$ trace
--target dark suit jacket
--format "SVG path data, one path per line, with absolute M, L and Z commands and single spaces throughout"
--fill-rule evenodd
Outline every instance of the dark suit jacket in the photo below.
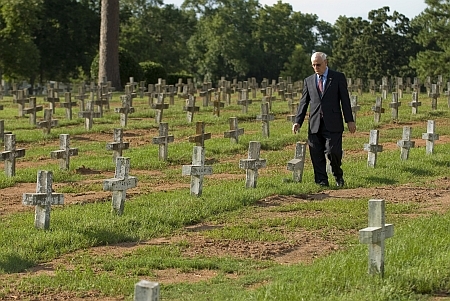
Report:
M 344 74 L 339 72 L 328 69 L 328 74 L 322 99 L 317 88 L 316 79 L 317 75 L 313 74 L 304 80 L 304 86 L 295 122 L 302 126 L 306 116 L 308 106 L 310 107 L 309 112 L 309 128 L 312 133 L 317 133 L 319 129 L 321 119 L 320 108 L 323 113 L 323 121 L 327 130 L 331 132 L 343 132 L 344 128 L 343 121 L 347 122 L 354 122 L 353 118 L 347 85 L 347 81 Z

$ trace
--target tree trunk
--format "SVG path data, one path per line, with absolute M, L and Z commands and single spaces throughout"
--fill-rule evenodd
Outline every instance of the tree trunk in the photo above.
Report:
M 101 0 L 101 23 L 100 32 L 99 61 L 98 84 L 102 83 L 105 79 L 111 82 L 112 86 L 117 89 L 121 89 L 120 75 L 119 70 L 119 0 Z

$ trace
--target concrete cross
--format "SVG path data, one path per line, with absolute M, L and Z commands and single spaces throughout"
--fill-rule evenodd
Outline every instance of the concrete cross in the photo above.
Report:
M 220 110 L 222 107 L 223 109 L 225 105 L 220 99 L 220 92 L 216 92 L 215 94 L 214 92 L 213 109 L 213 115 L 219 117 L 220 117 Z
M 130 158 L 124 157 L 117 157 L 116 162 L 115 175 L 114 177 L 103 181 L 103 191 L 112 191 L 112 207 L 114 212 L 119 215 L 123 214 L 124 207 L 124 203 L 126 198 L 126 191 L 137 186 L 137 177 L 129 176 L 130 162 Z
M 157 96 L 157 102 L 152 104 L 152 107 L 155 111 L 155 123 L 159 123 L 158 124 L 162 122 L 163 114 L 164 110 L 169 108 L 169 104 L 165 104 L 164 101 L 164 93 L 158 93 Z
M 427 125 L 427 131 L 426 133 L 422 133 L 422 139 L 425 140 L 426 140 L 426 154 L 432 154 L 434 149 L 434 142 L 437 140 L 439 140 L 439 135 L 435 133 L 435 121 L 433 120 L 428 120 Z
M 412 95 L 412 100 L 409 104 L 410 107 L 412 107 L 412 114 L 417 114 L 418 112 L 418 107 L 421 106 L 421 102 L 418 101 L 418 97 L 419 93 L 417 92 L 413 92 Z
M 146 89 L 145 85 L 145 81 L 140 81 L 139 84 L 139 96 L 141 99 L 144 98 L 144 93 Z
M 151 282 L 146 280 L 140 280 L 139 282 L 135 284 L 134 297 L 133 301 L 160 301 L 160 287 L 159 283 L 155 282 Z
M 204 147 L 204 143 L 206 139 L 207 140 L 211 138 L 211 133 L 205 133 L 205 126 L 204 122 L 200 122 L 202 121 L 196 123 L 196 135 L 192 136 L 189 136 L 189 142 L 194 142 L 198 146 Z
M 84 118 L 85 120 L 85 129 L 88 130 L 92 129 L 93 123 L 93 119 L 95 118 L 99 118 L 101 117 L 101 113 L 99 112 L 94 112 L 93 108 L 93 104 L 92 101 L 89 101 L 87 105 L 86 111 L 80 111 L 78 115 L 80 118 Z
M 64 99 L 65 97 L 65 101 L 60 103 L 60 106 L 64 108 L 65 108 L 66 116 L 66 117 L 68 120 L 72 120 L 72 107 L 76 106 L 77 104 L 77 102 L 71 100 L 71 92 L 65 92 Z
M 388 87 L 389 87 L 388 83 L 388 79 L 387 77 L 383 77 L 382 79 L 382 83 L 380 87 L 380 90 L 382 94 L 382 98 L 383 100 L 387 99 Z
M 270 135 L 270 129 L 269 122 L 275 119 L 274 115 L 269 113 L 269 107 L 268 103 L 262 103 L 261 106 L 261 115 L 259 115 L 255 118 L 258 120 L 261 120 L 262 122 L 262 135 L 264 138 L 268 138 Z
M 358 96 L 356 95 L 352 95 L 351 97 L 350 95 L 351 107 L 352 113 L 354 122 L 356 122 L 356 117 L 357 113 L 360 109 L 360 105 L 356 104 L 358 103 Z
M 24 104 L 29 102 L 29 98 L 27 98 L 27 89 L 22 89 L 24 90 L 17 90 L 15 94 L 13 94 L 13 103 L 16 103 L 18 106 L 18 115 L 19 117 L 23 117 L 23 110 L 25 106 L 26 105 Z
M 237 104 L 242 106 L 242 113 L 244 113 L 244 114 L 248 112 L 248 107 L 252 102 L 253 101 L 249 99 L 249 94 L 247 89 L 242 89 L 240 92 L 240 98 L 237 102 Z
M 248 159 L 241 159 L 239 163 L 239 168 L 246 170 L 246 188 L 256 188 L 258 175 L 258 169 L 266 167 L 266 159 L 260 159 L 260 147 L 261 145 L 259 141 L 250 141 L 248 151 Z
M 385 224 L 385 201 L 380 199 L 371 199 L 369 202 L 369 210 L 368 227 L 363 229 L 359 230 L 359 239 L 360 243 L 367 244 L 369 245 L 368 270 L 368 274 L 380 274 L 383 278 L 384 274 L 385 239 L 392 237 L 394 234 L 394 226 L 391 224 Z
M 403 126 L 402 140 L 397 141 L 397 145 L 401 148 L 401 152 L 400 156 L 401 160 L 407 160 L 409 156 L 409 152 L 411 147 L 412 149 L 415 145 L 415 141 L 411 141 L 411 127 L 407 126 Z
M 378 144 L 379 136 L 379 131 L 377 130 L 372 130 L 371 129 L 369 138 L 369 142 L 368 144 L 364 144 L 364 150 L 369 152 L 368 153 L 368 166 L 374 168 L 376 165 L 377 156 L 378 152 L 382 152 L 383 148 L 381 147 L 383 146 Z
M 392 100 L 389 106 L 391 108 L 392 118 L 394 120 L 398 120 L 398 107 L 401 106 L 401 102 L 398 101 L 398 94 L 397 92 L 393 92 L 392 95 Z
M 205 166 L 204 148 L 200 146 L 194 146 L 193 149 L 192 161 L 192 165 L 182 165 L 182 176 L 191 176 L 190 190 L 190 194 L 196 196 L 202 196 L 203 180 L 204 175 L 212 175 L 213 171 L 211 166 Z
M 375 106 L 372 106 L 372 111 L 374 111 L 374 121 L 375 123 L 379 123 L 381 118 L 381 114 L 385 112 L 385 110 L 386 109 L 382 108 L 382 98 L 377 96 Z
M 52 184 L 53 175 L 51 171 L 47 171 L 39 170 L 37 176 L 37 184 L 36 193 L 27 193 L 23 194 L 22 203 L 24 205 L 35 205 L 35 227 L 39 229 L 47 230 L 50 226 L 50 221 L 51 205 L 64 205 L 64 198 L 63 194 L 57 193 L 53 193 Z
M 50 134 L 51 130 L 52 127 L 56 127 L 58 124 L 58 120 L 56 119 L 52 119 L 52 109 L 44 109 L 44 120 L 42 121 L 37 122 L 37 127 L 42 128 L 44 134 Z
M 302 182 L 302 178 L 304 169 L 305 156 L 306 152 L 306 143 L 297 142 L 296 145 L 294 159 L 291 159 L 287 164 L 287 170 L 292 171 L 293 175 L 293 181 L 296 182 Z
M 69 134 L 60 134 L 59 141 L 60 139 L 60 149 L 56 151 L 52 151 L 51 154 L 51 158 L 54 159 L 59 159 L 60 161 L 60 169 L 63 170 L 69 170 L 70 164 L 70 156 L 74 156 L 78 155 L 78 149 L 76 148 L 70 148 L 70 139 Z
M 432 102 L 431 106 L 432 110 L 437 110 L 437 105 L 438 99 L 440 95 L 439 91 L 436 84 L 432 84 L 431 87 L 431 91 L 429 95 L 430 98 L 432 98 Z
M 159 136 L 153 138 L 153 144 L 158 144 L 159 146 L 159 160 L 165 161 L 167 160 L 168 150 L 168 143 L 173 142 L 174 140 L 174 136 L 172 135 L 168 136 L 168 123 L 161 122 L 159 125 Z
M 84 93 L 86 93 L 86 90 L 84 84 L 83 84 L 78 87 L 78 95 L 75 96 L 75 100 L 76 99 L 80 101 L 80 110 L 81 112 L 85 111 L 85 98 L 86 100 L 88 96 Z
M 60 101 L 59 97 L 57 95 L 57 91 L 54 90 L 56 89 L 50 88 L 47 91 L 47 96 L 44 100 L 50 103 L 50 108 L 53 114 L 55 113 L 56 103 Z
M 290 110 L 290 114 L 288 115 L 287 116 L 286 120 L 292 123 L 295 123 L 295 120 L 298 109 L 299 103 L 296 101 L 292 99 L 291 98 L 288 102 L 288 106 Z
M 37 112 L 38 112 L 43 110 L 43 106 L 37 106 L 36 103 L 36 97 L 30 97 L 29 100 L 29 108 L 24 108 L 23 111 L 23 115 L 28 114 L 29 114 L 29 123 L 32 125 L 36 125 L 37 121 Z
M 15 134 L 5 134 L 4 137 L 4 147 L 5 151 L 1 152 L 1 156 L 0 159 L 1 161 L 5 161 L 5 173 L 7 177 L 11 177 L 15 176 L 15 168 L 16 158 L 24 157 L 25 155 L 25 149 L 16 149 L 16 141 Z
M 135 109 L 134 108 L 130 106 L 131 102 L 131 99 L 129 94 L 125 94 L 127 95 L 122 95 L 120 98 L 122 103 L 122 107 L 119 108 L 115 108 L 115 112 L 120 114 L 120 126 L 125 127 L 127 126 L 128 116 L 128 114 L 134 113 Z
M 121 128 L 115 128 L 114 131 L 113 136 L 114 142 L 111 142 L 106 145 L 106 149 L 112 151 L 113 151 L 113 162 L 116 163 L 116 158 L 121 157 L 122 155 L 122 151 L 128 149 L 129 149 L 129 142 L 123 142 L 123 129 Z
M 199 107 L 197 106 L 195 106 L 196 97 L 190 94 L 188 95 L 188 99 L 186 99 L 186 104 L 183 108 L 183 110 L 187 112 L 187 121 L 190 123 L 192 123 L 194 118 L 194 113 L 199 111 Z
M 229 122 L 230 130 L 225 132 L 224 133 L 224 138 L 230 138 L 230 141 L 238 144 L 239 136 L 244 134 L 244 129 L 242 128 L 238 128 L 238 121 L 237 117 L 231 117 L 229 118 Z

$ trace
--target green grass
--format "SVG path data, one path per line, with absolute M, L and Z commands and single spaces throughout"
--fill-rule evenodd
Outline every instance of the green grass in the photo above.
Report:
M 359 244 L 357 231 L 367 226 L 367 199 L 348 197 L 310 201 L 305 199 L 267 208 L 262 219 L 258 214 L 258 201 L 274 195 L 300 196 L 321 193 L 321 188 L 315 185 L 308 155 L 302 184 L 285 181 L 293 176 L 286 169 L 286 162 L 293 158 L 295 142 L 306 140 L 306 125 L 297 136 L 290 133 L 291 125 L 284 117 L 290 112 L 286 102 L 275 101 L 272 111 L 278 114 L 270 126 L 271 138 L 262 138 L 261 123 L 253 120 L 259 112 L 258 102 L 251 106 L 248 114 L 242 114 L 240 106 L 233 105 L 221 110 L 221 117 L 213 116 L 211 106 L 195 114 L 194 121 L 204 121 L 213 138 L 205 142 L 206 160 L 213 166 L 214 174 L 241 175 L 237 178 L 205 176 L 202 197 L 190 197 L 189 188 L 174 189 L 158 192 L 143 190 L 141 194 L 127 198 L 123 216 L 113 215 L 109 197 L 93 203 L 82 203 L 52 208 L 50 229 L 46 231 L 34 229 L 34 216 L 30 211 L 0 215 L 0 276 L 4 283 L 0 291 L 0 300 L 17 292 L 30 299 L 53 292 L 88 298 L 93 292 L 97 296 L 121 297 L 125 300 L 132 300 L 134 284 L 142 278 L 155 279 L 157 272 L 172 269 L 185 274 L 203 270 L 214 272 L 214 276 L 198 282 L 191 281 L 163 284 L 161 293 L 164 300 L 425 300 L 436 293 L 450 294 L 450 280 L 448 232 L 450 213 L 421 216 L 418 203 L 406 201 L 399 203 L 387 202 L 387 222 L 395 224 L 395 236 L 386 241 L 386 270 L 384 278 L 367 275 L 367 246 Z M 367 153 L 362 150 L 371 129 L 380 129 L 380 144 L 394 144 L 401 139 L 402 127 L 414 123 L 412 140 L 420 140 L 428 119 L 435 119 L 439 124 L 436 129 L 441 137 L 450 135 L 449 111 L 441 104 L 438 111 L 431 111 L 429 102 L 421 95 L 423 104 L 417 115 L 411 115 L 406 93 L 396 123 L 390 119 L 390 110 L 386 109 L 379 124 L 375 124 L 370 109 L 376 98 L 365 93 L 357 99 L 361 109 L 357 118 L 358 132 L 354 135 L 344 132 L 344 170 L 347 188 L 374 187 L 406 184 L 432 188 L 434 180 L 447 176 L 450 159 L 448 144 L 436 144 L 433 155 L 425 155 L 425 147 L 411 148 L 409 159 L 401 162 L 398 147 L 390 147 L 379 153 L 376 168 L 367 168 Z M 106 142 L 88 139 L 90 134 L 108 133 L 112 138 L 112 129 L 118 126 L 118 116 L 113 109 L 100 119 L 96 119 L 92 131 L 85 131 L 82 119 L 64 120 L 64 110 L 57 107 L 56 118 L 60 119 L 59 125 L 48 135 L 30 125 L 27 117 L 16 118 L 17 108 L 4 98 L 5 111 L 0 111 L 0 119 L 5 119 L 5 129 L 16 133 L 18 148 L 26 147 L 26 156 L 17 160 L 28 164 L 22 168 L 17 168 L 15 177 L 9 178 L 0 173 L 0 189 L 11 187 L 18 183 L 35 183 L 38 169 L 52 170 L 58 193 L 101 192 L 104 175 L 80 175 L 73 170 L 82 166 L 104 172 L 114 171 L 111 152 L 106 151 Z M 244 259 L 226 255 L 208 256 L 185 256 L 183 252 L 189 248 L 189 241 L 143 246 L 115 256 L 109 253 L 91 253 L 90 248 L 127 242 L 138 243 L 154 239 L 185 234 L 185 227 L 205 223 L 218 226 L 202 232 L 203 237 L 218 241 L 289 243 L 291 234 L 297 231 L 308 231 L 325 240 L 331 240 L 340 246 L 339 250 L 306 264 L 283 265 L 269 260 Z M 124 130 L 124 141 L 131 139 L 133 144 L 123 155 L 131 158 L 131 175 L 139 171 L 138 186 L 144 183 L 149 187 L 182 183 L 188 187 L 190 177 L 181 177 L 181 165 L 191 164 L 192 145 L 187 138 L 195 134 L 195 124 L 188 124 L 179 100 L 164 113 L 164 121 L 169 122 L 169 134 L 174 135 L 175 141 L 169 145 L 169 158 L 167 162 L 158 160 L 158 147 L 149 143 L 137 143 L 141 137 L 126 137 L 127 130 L 151 131 L 157 136 L 158 130 L 146 100 L 134 99 L 134 106 L 139 109 L 137 114 L 129 116 L 128 126 Z M 256 189 L 245 189 L 245 172 L 238 167 L 238 159 L 246 159 L 249 141 L 261 141 L 261 157 L 267 160 L 267 168 L 260 171 Z M 58 136 L 63 133 L 71 135 L 71 147 L 79 148 L 79 155 L 72 157 L 70 171 L 61 171 L 57 160 L 48 160 L 51 150 L 58 150 Z M 60 257 L 64 259 L 56 268 L 54 274 L 30 274 L 20 278 L 18 273 Z M 222 136 L 229 128 L 228 117 L 239 117 L 239 127 L 246 129 L 236 145 Z

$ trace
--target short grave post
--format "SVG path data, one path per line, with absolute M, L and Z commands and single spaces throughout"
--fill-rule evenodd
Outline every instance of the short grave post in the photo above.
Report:
M 392 95 L 392 100 L 389 106 L 391 109 L 391 115 L 393 120 L 398 120 L 398 108 L 401 104 L 402 103 L 398 101 L 398 94 L 397 92 L 393 92 Z
M 50 226 L 50 221 L 51 205 L 64 205 L 64 195 L 59 193 L 53 193 L 52 185 L 53 175 L 52 171 L 47 171 L 39 170 L 37 176 L 37 184 L 36 193 L 27 193 L 23 194 L 22 201 L 23 205 L 35 205 L 35 227 L 39 229 L 47 230 Z
M 273 120 L 274 120 L 274 115 L 269 113 L 269 107 L 268 103 L 262 103 L 261 106 L 261 115 L 258 115 L 256 119 L 262 121 L 262 137 L 267 138 L 270 136 L 270 127 L 269 122 Z
M 248 151 L 248 159 L 241 159 L 239 163 L 239 167 L 246 170 L 246 188 L 256 188 L 258 175 L 258 169 L 266 167 L 266 159 L 260 159 L 260 151 L 261 143 L 258 141 L 250 141 Z
M 238 121 L 237 117 L 230 117 L 229 120 L 230 130 L 225 132 L 224 133 L 224 138 L 230 138 L 230 141 L 236 143 L 238 143 L 239 137 L 241 135 L 244 133 L 244 129 L 242 128 L 239 129 L 238 126 Z
M 64 108 L 65 108 L 66 116 L 66 117 L 68 120 L 72 120 L 72 107 L 76 106 L 77 104 L 77 102 L 71 100 L 71 92 L 65 92 L 65 101 L 60 103 L 60 106 Z
M 168 135 L 168 123 L 162 121 L 159 125 L 159 136 L 153 138 L 153 144 L 158 144 L 159 146 L 159 160 L 165 161 L 167 160 L 168 150 L 168 143 L 173 142 L 174 140 L 174 136 L 172 135 Z
M 381 118 L 381 114 L 385 112 L 385 110 L 386 109 L 382 108 L 382 98 L 377 96 L 375 106 L 372 106 L 372 111 L 374 111 L 374 121 L 375 123 L 379 123 Z
M 113 151 L 113 161 L 115 164 L 117 158 L 122 156 L 122 151 L 128 149 L 129 149 L 129 142 L 123 142 L 123 129 L 121 128 L 115 128 L 114 131 L 113 136 L 114 142 L 111 142 L 106 145 L 106 149 L 112 151 Z
M 198 146 L 204 147 L 204 143 L 206 139 L 207 140 L 211 138 L 211 133 L 205 133 L 205 126 L 204 122 L 200 122 L 202 121 L 196 123 L 196 135 L 192 136 L 189 136 L 189 142 L 194 142 Z
M 401 148 L 401 152 L 400 156 L 401 160 L 407 160 L 409 156 L 409 152 L 411 147 L 412 149 L 415 145 L 415 141 L 411 141 L 411 127 L 407 126 L 403 126 L 402 140 L 397 141 L 397 145 Z
M 369 245 L 368 270 L 368 274 L 380 274 L 383 278 L 384 274 L 385 239 L 392 237 L 394 234 L 394 226 L 391 224 L 385 224 L 385 201 L 381 199 L 371 199 L 369 202 L 369 212 L 368 225 L 369 227 L 359 230 L 359 239 L 360 243 L 367 244 Z
M 145 280 L 140 280 L 139 282 L 135 284 L 134 297 L 133 301 L 160 301 L 160 288 L 159 283 Z
M 30 97 L 29 102 L 29 108 L 27 108 L 23 109 L 23 114 L 29 114 L 29 123 L 32 125 L 36 125 L 37 116 L 37 112 L 41 111 L 43 110 L 43 106 L 37 106 L 36 103 L 36 97 Z
M 192 161 L 192 165 L 182 165 L 182 176 L 191 176 L 190 191 L 190 195 L 201 196 L 202 192 L 203 184 L 203 179 L 204 175 L 212 175 L 213 171 L 211 166 L 205 166 L 204 148 L 200 146 L 194 146 L 193 149 Z
M 1 154 L 0 160 L 5 162 L 5 173 L 7 177 L 11 177 L 15 176 L 15 168 L 16 158 L 24 157 L 25 155 L 25 149 L 16 149 L 16 141 L 15 134 L 5 134 L 4 137 L 4 149 L 5 149 Z
M 37 122 L 37 125 L 38 127 L 43 129 L 43 133 L 46 134 L 50 134 L 51 130 L 51 128 L 57 126 L 58 124 L 58 120 L 56 119 L 52 119 L 52 109 L 44 109 L 44 120 L 42 121 Z
M 418 97 L 419 93 L 417 92 L 413 92 L 412 95 L 412 100 L 409 104 L 409 105 L 412 109 L 412 114 L 417 114 L 418 112 L 418 107 L 421 106 L 421 102 L 418 101 Z
M 426 154 L 432 154 L 434 149 L 434 142 L 437 140 L 439 140 L 439 135 L 435 133 L 435 121 L 433 120 L 428 120 L 427 125 L 427 131 L 426 133 L 422 133 L 422 139 L 425 140 L 426 140 Z
M 103 191 L 112 191 L 112 207 L 114 212 L 119 215 L 123 214 L 124 207 L 124 203 L 126 198 L 126 193 L 127 189 L 133 188 L 137 186 L 137 177 L 129 176 L 130 162 L 130 158 L 124 157 L 117 157 L 116 160 L 115 174 L 113 178 L 108 179 L 103 181 Z
M 368 166 L 374 168 L 376 165 L 377 156 L 378 152 L 382 152 L 382 145 L 378 145 L 379 135 L 379 131 L 377 130 L 372 130 L 371 129 L 369 138 L 369 142 L 368 144 L 364 144 L 364 150 L 369 152 L 368 153 Z
M 60 169 L 63 170 L 69 170 L 70 164 L 70 156 L 74 156 L 78 155 L 78 149 L 76 148 L 70 148 L 70 139 L 69 134 L 60 134 L 60 149 L 56 151 L 52 151 L 51 154 L 51 158 L 54 159 L 59 159 L 60 161 Z
M 296 144 L 295 151 L 294 159 L 291 159 L 287 164 L 287 170 L 292 171 L 293 175 L 293 181 L 296 182 L 302 182 L 302 178 L 303 174 L 305 158 L 306 150 L 306 143 L 297 142 Z

